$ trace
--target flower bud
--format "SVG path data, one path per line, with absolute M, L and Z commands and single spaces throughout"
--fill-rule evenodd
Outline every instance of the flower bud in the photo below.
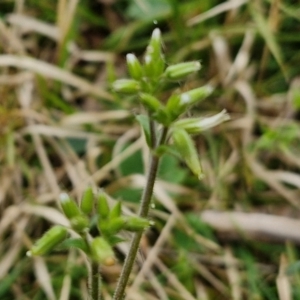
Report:
M 176 80 L 183 79 L 189 75 L 194 73 L 200 70 L 201 69 L 201 65 L 199 61 L 195 61 L 191 62 L 188 62 L 180 63 L 167 67 L 164 74 L 169 79 Z
M 36 256 L 43 255 L 47 253 L 64 240 L 66 236 L 67 230 L 65 227 L 57 225 L 48 230 L 40 239 L 36 241 L 36 242 L 32 247 L 27 253 L 27 256 Z
M 98 228 L 101 234 L 101 235 L 106 236 L 108 237 L 118 233 L 120 230 L 124 229 L 124 225 L 126 221 L 123 217 L 119 217 L 109 220 L 103 220 L 99 219 L 98 222 Z
M 180 104 L 182 106 L 190 106 L 195 104 L 203 100 L 210 95 L 213 91 L 213 87 L 209 85 L 207 85 L 199 88 L 193 89 L 182 94 L 181 93 L 179 105 Z
M 178 121 L 177 121 L 171 126 L 178 128 L 185 129 L 188 133 L 192 134 L 196 134 L 216 126 L 225 121 L 229 120 L 230 116 L 227 114 L 226 110 L 224 110 L 219 113 L 213 116 L 204 118 L 192 118 L 182 119 Z
M 135 217 L 128 217 L 124 225 L 124 229 L 126 230 L 135 232 L 142 231 L 146 229 L 151 225 L 154 223 L 144 218 L 133 216 Z
M 165 65 L 164 59 L 161 47 L 162 42 L 161 38 L 161 34 L 160 30 L 157 28 L 153 31 L 151 39 L 145 53 L 145 66 L 144 64 L 145 74 L 150 78 L 156 80 L 163 73 Z
M 89 222 L 88 218 L 84 215 L 79 215 L 74 217 L 70 220 L 71 226 L 75 231 L 80 232 L 81 232 L 89 228 Z
M 166 106 L 168 115 L 170 115 L 173 121 L 177 119 L 180 115 L 187 111 L 187 109 L 191 106 L 204 99 L 212 93 L 213 89 L 212 87 L 207 85 L 199 88 L 193 89 L 184 93 L 180 95 L 176 94 L 173 95 L 169 98 Z
M 110 210 L 108 203 L 106 194 L 102 191 L 101 191 L 98 198 L 97 205 L 97 212 L 101 219 L 106 219 L 108 217 Z
M 108 266 L 114 265 L 116 261 L 114 253 L 112 248 L 110 245 L 104 238 L 100 237 L 96 237 L 96 238 L 92 240 L 90 247 L 92 255 L 93 260 L 101 264 Z
M 117 92 L 128 94 L 133 94 L 137 93 L 140 89 L 140 84 L 138 81 L 131 79 L 121 79 L 117 80 L 112 84 L 112 88 Z
M 122 208 L 122 206 L 121 201 L 117 201 L 117 202 L 111 210 L 109 214 L 109 219 L 111 220 L 115 218 L 117 218 L 121 216 Z
M 153 112 L 157 112 L 162 106 L 161 102 L 156 98 L 153 96 L 149 94 L 143 93 L 142 92 L 139 96 L 140 99 L 142 103 L 149 111 Z
M 186 111 L 186 107 L 181 105 L 180 104 L 180 95 L 176 94 L 174 94 L 168 99 L 166 107 L 168 115 L 170 115 L 172 121 L 176 120 L 180 115 Z
M 142 67 L 139 61 L 134 54 L 130 53 L 129 52 L 126 56 L 128 70 L 131 77 L 136 80 L 141 80 L 141 79 L 143 76 L 143 72 Z
M 194 144 L 191 138 L 187 132 L 185 130 L 181 129 L 177 129 L 173 131 L 172 135 L 174 143 L 180 154 L 192 172 L 200 179 L 203 177 L 202 170 L 196 149 Z
M 81 198 L 80 208 L 83 213 L 87 214 L 87 215 L 91 213 L 93 209 L 94 201 L 93 192 L 91 187 L 88 187 L 84 192 L 82 199 Z
M 61 207 L 64 213 L 68 219 L 70 219 L 76 216 L 81 215 L 79 208 L 73 199 L 71 199 L 67 193 L 61 193 L 60 196 L 60 201 Z

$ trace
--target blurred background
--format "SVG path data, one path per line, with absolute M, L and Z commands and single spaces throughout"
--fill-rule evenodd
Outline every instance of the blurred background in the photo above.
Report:
M 142 110 L 136 98 L 117 95 L 110 89 L 111 81 L 127 76 L 125 57 L 126 53 L 135 53 L 141 60 L 154 27 L 159 27 L 162 33 L 167 64 L 193 60 L 201 61 L 202 71 L 178 86 L 183 90 L 209 83 L 216 87 L 214 94 L 190 112 L 190 116 L 206 116 L 226 109 L 232 117 L 230 121 L 200 135 L 194 137 L 205 176 L 200 182 L 182 162 L 170 154 L 163 157 L 155 187 L 154 206 L 150 214 L 156 225 L 145 233 L 140 249 L 140 257 L 132 275 L 126 299 L 196 300 L 217 299 L 273 299 L 287 300 L 300 298 L 299 248 L 300 240 L 300 173 L 300 122 L 300 79 L 299 74 L 300 8 L 296 1 L 264 0 L 197 1 L 161 0 L 67 0 L 49 1 L 27 0 L 0 0 L 0 300 L 87 299 L 85 262 L 82 255 L 75 251 L 58 251 L 44 258 L 26 258 L 26 251 L 51 225 L 63 223 L 57 203 L 60 193 L 66 191 L 78 200 L 88 184 L 104 189 L 114 199 L 122 199 L 125 208 L 136 211 L 145 181 L 145 172 L 148 162 L 146 145 L 134 116 Z M 103 268 L 103 299 L 111 299 L 124 257 L 125 246 L 116 250 L 119 262 L 116 266 Z

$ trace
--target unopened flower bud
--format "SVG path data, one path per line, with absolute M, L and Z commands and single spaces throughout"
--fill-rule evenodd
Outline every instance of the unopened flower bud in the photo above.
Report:
M 140 89 L 140 84 L 138 81 L 131 79 L 118 79 L 120 80 L 116 80 L 112 85 L 113 89 L 117 92 L 123 93 L 126 94 L 133 94 L 137 93 Z
M 118 217 L 110 220 L 103 220 L 99 219 L 98 224 L 98 228 L 102 236 L 111 236 L 118 233 L 120 231 L 124 229 L 124 225 L 126 221 L 123 217 Z
M 180 63 L 173 65 L 170 66 L 166 68 L 165 73 L 164 73 L 166 77 L 173 80 L 177 80 L 182 79 L 188 76 L 189 75 L 194 73 L 200 70 L 201 69 L 201 65 L 199 61 L 194 61 L 192 62 L 188 62 Z
M 81 198 L 80 208 L 82 212 L 88 215 L 89 214 L 92 212 L 94 204 L 94 200 L 92 188 L 90 187 L 88 187 L 84 192 L 82 199 Z
M 181 129 L 175 129 L 172 134 L 173 140 L 178 151 L 192 172 L 200 179 L 203 177 L 202 169 L 200 163 L 197 151 L 196 150 L 195 146 L 190 136 L 185 130 Z
M 213 91 L 213 90 L 212 86 L 208 85 L 204 86 L 199 88 L 193 89 L 184 93 L 180 95 L 180 100 L 179 104 L 182 106 L 187 106 L 194 105 L 194 104 L 203 100 L 210 95 Z
M 180 105 L 185 106 L 190 106 L 195 104 L 203 100 L 210 95 L 213 91 L 213 90 L 212 86 L 208 85 L 206 85 L 189 91 L 188 91 L 180 95 Z
M 207 85 L 199 88 L 193 89 L 189 91 L 185 92 L 180 95 L 176 94 L 172 95 L 168 100 L 166 107 L 167 107 L 167 112 L 171 117 L 173 121 L 177 119 L 180 115 L 186 112 L 188 108 L 189 108 L 193 105 L 203 100 L 212 93 L 213 89 L 211 86 Z
M 101 191 L 98 197 L 97 206 L 97 212 L 101 219 L 106 219 L 108 217 L 110 210 L 108 203 L 106 194 L 102 191 Z
M 73 199 L 71 199 L 67 193 L 61 193 L 60 196 L 60 203 L 63 211 L 67 218 L 70 219 L 76 216 L 81 215 L 80 209 L 79 208 Z
M 111 246 L 104 238 L 100 237 L 95 237 L 97 238 L 93 239 L 90 246 L 93 260 L 103 265 L 105 265 L 109 266 L 114 265 L 116 261 L 115 256 L 113 250 Z
M 199 133 L 206 130 L 216 126 L 225 121 L 229 120 L 230 116 L 227 114 L 226 110 L 224 110 L 219 113 L 210 117 L 202 118 L 192 118 L 182 119 L 178 121 L 175 122 L 172 126 L 174 127 L 183 129 L 187 131 L 188 133 L 193 134 Z
M 152 222 L 144 218 L 133 216 L 135 217 L 128 217 L 125 224 L 124 225 L 124 229 L 130 231 L 136 232 L 145 230 L 146 229 L 151 225 L 152 225 Z
M 142 78 L 143 74 L 142 66 L 141 65 L 139 61 L 135 55 L 131 53 L 130 53 L 126 55 L 127 65 L 129 73 L 132 78 L 136 80 L 140 80 Z
M 65 227 L 57 225 L 48 230 L 40 239 L 36 241 L 36 242 L 32 247 L 27 253 L 27 256 L 36 256 L 43 255 L 47 253 L 64 240 L 66 236 L 67 230 Z
M 84 215 L 79 215 L 74 217 L 70 220 L 71 226 L 75 231 L 80 232 L 81 232 L 89 228 L 89 222 L 88 218 Z
M 153 31 L 151 39 L 145 53 L 145 67 L 144 65 L 145 70 L 145 74 L 150 78 L 154 80 L 158 80 L 156 79 L 163 73 L 165 65 L 161 44 L 162 46 L 161 31 L 157 28 Z
M 121 201 L 116 201 L 118 202 L 114 205 L 109 214 L 109 219 L 111 219 L 111 220 L 115 218 L 117 218 L 121 216 L 122 208 L 122 206 Z
M 162 106 L 161 102 L 156 98 L 153 96 L 149 94 L 143 93 L 142 92 L 139 96 L 140 99 L 142 103 L 149 111 L 153 112 L 157 112 Z

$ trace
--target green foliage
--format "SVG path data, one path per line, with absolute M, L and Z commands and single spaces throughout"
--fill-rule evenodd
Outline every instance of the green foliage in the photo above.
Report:
M 127 16 L 133 19 L 140 20 L 152 20 L 171 13 L 171 8 L 170 1 L 166 0 L 155 0 L 149 1 L 143 0 L 141 1 L 130 1 L 130 5 L 128 7 L 126 11 Z

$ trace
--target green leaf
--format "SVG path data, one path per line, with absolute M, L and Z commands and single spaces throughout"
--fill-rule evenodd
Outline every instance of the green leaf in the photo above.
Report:
M 137 115 L 136 118 L 140 125 L 143 131 L 145 138 L 147 144 L 150 149 L 151 147 L 151 137 L 150 128 L 149 117 L 145 115 Z
M 68 250 L 72 248 L 80 249 L 86 253 L 90 252 L 89 251 L 87 245 L 83 239 L 81 238 L 69 238 L 65 240 L 57 247 L 57 250 Z
M 126 241 L 125 239 L 118 236 L 113 235 L 105 238 L 107 239 L 107 240 L 111 246 L 113 246 L 119 243 Z
M 170 151 L 161 158 L 161 160 L 158 174 L 158 178 L 165 180 L 165 181 L 179 184 L 183 182 L 187 175 L 187 171 L 186 168 L 180 166 L 179 164 L 179 160 L 180 158 L 177 151 L 175 153 L 175 151 L 174 147 L 169 146 L 170 150 Z

